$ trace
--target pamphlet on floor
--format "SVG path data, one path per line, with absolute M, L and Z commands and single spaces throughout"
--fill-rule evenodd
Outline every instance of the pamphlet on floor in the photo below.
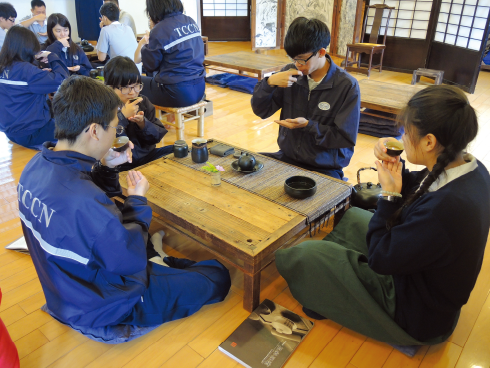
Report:
M 13 250 L 26 254 L 30 254 L 24 237 L 23 235 L 22 237 L 16 240 L 5 247 L 6 249 Z
M 278 368 L 282 367 L 303 339 L 313 327 L 314 323 L 267 299 L 262 302 L 242 324 L 230 335 L 228 339 L 219 346 L 219 350 L 223 352 L 244 366 L 250 368 L 260 368 L 264 367 L 273 368 Z

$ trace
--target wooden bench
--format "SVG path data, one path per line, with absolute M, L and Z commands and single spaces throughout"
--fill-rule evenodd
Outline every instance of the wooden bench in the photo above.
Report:
M 170 125 L 175 127 L 177 131 L 177 140 L 184 140 L 184 123 L 193 120 L 198 119 L 198 136 L 203 138 L 204 134 L 204 121 L 205 107 L 208 102 L 203 100 L 193 105 L 185 107 L 179 107 L 175 108 L 171 107 L 164 107 L 155 105 L 156 110 L 160 111 L 160 121 L 167 114 L 162 114 L 162 112 L 169 114 L 173 114 L 176 120 L 173 122 L 164 121 L 164 124 Z M 191 112 L 195 112 L 195 114 L 191 114 Z
M 420 81 L 420 77 L 423 76 L 433 78 L 435 79 L 434 85 L 438 85 L 442 84 L 443 80 L 444 71 L 439 70 L 427 69 L 423 68 L 419 68 L 413 72 L 413 77 L 411 83 L 413 85 L 414 85 Z

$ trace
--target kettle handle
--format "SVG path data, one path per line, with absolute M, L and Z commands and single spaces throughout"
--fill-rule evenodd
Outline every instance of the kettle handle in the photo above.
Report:
M 357 171 L 357 180 L 359 187 L 361 187 L 362 188 L 360 176 L 360 172 L 364 170 L 370 170 L 368 169 L 372 170 L 377 171 L 377 169 L 373 167 L 364 167 L 366 168 L 362 168 Z

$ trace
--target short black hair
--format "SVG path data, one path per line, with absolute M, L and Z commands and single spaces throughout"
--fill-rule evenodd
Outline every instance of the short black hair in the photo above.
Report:
M 298 17 L 290 25 L 286 34 L 284 44 L 284 48 L 289 57 L 293 58 L 300 55 L 312 52 L 316 52 L 323 48 L 327 48 L 329 46 L 331 37 L 330 32 L 327 25 L 320 20 L 314 18 L 310 19 L 303 17 Z
M 111 2 L 106 2 L 101 6 L 100 11 L 101 16 L 106 16 L 111 22 L 118 21 L 119 19 L 119 13 L 120 13 L 119 9 L 117 5 Z
M 7 20 L 8 19 L 12 17 L 13 18 L 17 18 L 17 13 L 15 9 L 11 4 L 6 2 L 2 2 L 1 4 L 0 2 L 0 17 L 1 17 Z
M 61 85 L 55 95 L 53 101 L 53 110 L 55 122 L 55 138 L 61 140 L 68 140 L 69 144 L 74 144 L 78 137 L 90 124 L 95 123 L 101 125 L 106 131 L 110 123 L 115 117 L 117 112 L 117 108 L 121 106 L 121 102 L 119 98 L 112 89 L 96 80 L 85 76 L 77 75 L 73 75 L 65 80 Z
M 45 1 L 39 0 L 32 0 L 31 3 L 31 9 L 34 9 L 36 7 L 44 7 L 42 6 L 46 7 L 45 3 L 43 2 Z
M 3 46 L 0 51 L 0 73 L 2 72 L 14 62 L 19 61 L 33 63 L 35 59 L 34 56 L 41 51 L 41 47 L 37 38 L 31 30 L 20 25 L 13 25 L 6 35 Z
M 155 24 L 159 22 L 165 18 L 169 14 L 177 12 L 183 12 L 183 6 L 181 0 L 146 0 L 146 4 L 147 8 L 146 10 L 147 14 L 153 22 Z
M 119 6 L 119 4 L 118 0 L 103 0 L 104 3 L 109 2 L 115 3 L 115 4 Z
M 104 78 L 105 84 L 113 87 L 114 88 L 124 87 L 128 85 L 137 83 L 141 83 L 141 76 L 137 67 L 132 59 L 128 57 L 118 56 L 110 59 L 106 64 L 104 68 Z

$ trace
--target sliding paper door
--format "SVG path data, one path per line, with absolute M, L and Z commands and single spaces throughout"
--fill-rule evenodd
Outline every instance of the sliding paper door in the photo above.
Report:
M 444 80 L 459 85 L 468 92 L 473 93 L 479 72 L 483 53 L 488 35 L 490 4 L 490 0 L 439 0 L 440 4 L 437 25 L 433 38 L 428 59 L 427 68 L 440 70 L 444 70 Z

